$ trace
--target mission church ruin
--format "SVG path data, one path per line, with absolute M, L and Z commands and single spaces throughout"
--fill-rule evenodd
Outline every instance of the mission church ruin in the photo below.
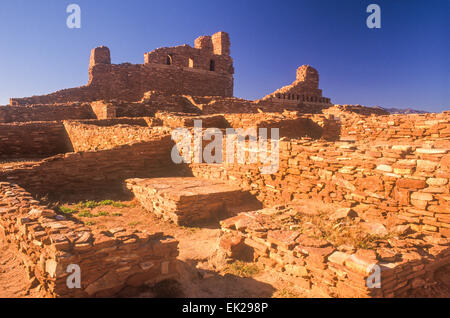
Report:
M 11 99 L 9 105 L 0 107 L 0 244 L 14 250 L 20 257 L 29 289 L 37 287 L 42 297 L 93 297 L 118 296 L 126 290 L 155 285 L 168 280 L 180 280 L 180 266 L 190 266 L 180 258 L 189 243 L 188 251 L 198 248 L 195 236 L 206 228 L 216 228 L 215 254 L 203 258 L 208 259 L 221 255 L 226 264 L 244 260 L 290 282 L 309 295 L 323 295 L 335 297 L 392 297 L 417 296 L 424 291 L 430 295 L 441 295 L 447 289 L 450 260 L 450 112 L 392 116 L 383 109 L 352 105 L 334 105 L 319 87 L 319 72 L 308 64 L 298 67 L 295 82 L 259 99 L 251 101 L 234 97 L 234 70 L 228 33 L 219 32 L 196 39 L 194 47 L 187 45 L 157 49 L 144 55 L 144 64 L 112 64 L 108 47 L 97 47 L 91 51 L 88 85 L 66 89 L 46 95 Z M 204 128 L 279 128 L 279 170 L 267 176 L 259 172 L 260 163 L 174 163 L 170 157 L 174 144 L 170 131 L 181 127 L 193 131 L 195 120 L 201 120 Z M 78 263 L 83 274 L 80 289 L 66 288 L 67 267 Z M 183 236 L 169 235 L 155 226 L 155 218 L 182 231 L 194 225 L 190 239 L 182 244 Z M 376 264 L 381 271 L 381 288 L 373 288 L 366 282 Z M 137 207 L 111 201 L 110 196 L 131 195 Z M 149 223 L 138 224 L 131 216 L 137 210 Z M 105 206 L 122 210 L 113 216 L 97 209 Z M 73 196 L 85 199 L 77 206 L 64 199 Z M 93 195 L 105 195 L 100 202 L 90 200 Z M 216 266 L 207 270 L 220 274 L 221 268 Z M 192 271 L 205 272 L 195 266 Z

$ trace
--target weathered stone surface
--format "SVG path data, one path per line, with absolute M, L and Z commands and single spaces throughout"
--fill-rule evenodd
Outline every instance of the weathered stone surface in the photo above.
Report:
M 57 214 L 40 205 L 38 201 L 30 200 L 31 195 L 18 186 L 8 183 L 0 183 L 0 206 L 6 206 L 4 215 L 0 213 L 0 228 L 9 229 L 4 233 L 13 246 L 19 246 L 18 255 L 23 261 L 31 279 L 35 279 L 51 296 L 62 297 L 114 296 L 118 291 L 126 286 L 128 278 L 138 274 L 143 274 L 147 280 L 163 277 L 173 277 L 177 275 L 175 264 L 178 251 L 178 241 L 161 235 L 150 236 L 138 231 L 132 233 L 123 228 L 111 229 L 108 235 L 93 232 L 90 227 L 82 226 L 73 220 L 64 217 L 59 219 Z M 66 283 L 67 270 L 71 264 L 78 265 L 81 271 L 82 281 L 82 289 L 70 289 Z M 146 266 L 143 260 L 152 258 L 152 266 Z M 160 268 L 162 263 L 167 263 L 167 269 L 164 274 Z M 135 286 L 142 286 L 146 281 L 134 282 Z M 130 235 L 134 236 L 132 244 L 128 244 L 126 239 L 130 240 Z M 19 231 L 23 226 L 27 227 L 25 232 Z M 10 209 L 16 213 L 7 213 Z M 126 250 L 122 247 L 127 244 Z
M 180 225 L 191 225 L 223 216 L 229 214 L 231 210 L 243 205 L 248 205 L 252 203 L 258 204 L 252 198 L 248 192 L 242 191 L 239 187 L 233 186 L 224 182 L 190 177 L 181 177 L 179 178 L 134 179 L 129 179 L 126 181 L 128 188 L 132 191 L 143 207 L 159 216 L 169 219 Z M 236 221 L 235 226 L 245 226 L 239 225 Z
M 296 242 L 295 241 L 296 239 L 299 235 L 299 233 L 294 231 L 269 231 L 267 237 L 269 242 L 283 247 L 287 249 L 291 249 L 295 246 Z
M 358 215 L 355 211 L 350 208 L 342 208 L 338 210 L 330 215 L 330 220 L 337 220 L 342 219 L 348 217 L 357 217 Z
M 389 234 L 386 228 L 383 224 L 379 223 L 371 222 L 365 222 L 361 224 L 361 226 L 368 234 L 375 235 L 379 235 L 381 236 Z

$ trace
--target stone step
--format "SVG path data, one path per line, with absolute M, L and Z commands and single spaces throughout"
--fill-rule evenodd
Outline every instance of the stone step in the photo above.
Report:
M 231 216 L 237 213 L 256 209 L 260 207 L 260 203 L 248 192 L 241 189 L 237 186 L 221 181 L 203 179 L 192 177 L 173 177 L 167 178 L 131 179 L 126 180 L 127 188 L 133 192 L 136 198 L 145 209 L 166 220 L 170 220 L 179 225 L 193 225 L 208 221 L 217 220 Z

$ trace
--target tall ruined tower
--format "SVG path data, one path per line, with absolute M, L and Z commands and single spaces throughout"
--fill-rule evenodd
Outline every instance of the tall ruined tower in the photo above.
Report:
M 228 56 L 230 55 L 230 48 L 231 44 L 229 34 L 222 31 L 220 31 L 211 36 L 202 36 L 198 37 L 195 41 L 195 49 L 201 49 L 205 51 L 210 51 L 212 54 Z
M 96 75 L 97 77 L 101 76 L 106 73 L 110 72 L 111 68 L 111 56 L 109 48 L 105 46 L 103 46 L 92 49 L 90 58 L 89 69 L 89 83 L 87 84 L 92 84 Z
M 90 59 L 90 63 L 89 68 L 91 68 L 98 64 L 111 64 L 111 57 L 109 48 L 104 46 L 103 46 L 92 49 Z
M 296 80 L 298 82 L 304 82 L 306 86 L 317 89 L 319 86 L 319 74 L 317 70 L 309 65 L 303 65 L 297 69 L 297 73 Z
M 224 55 L 229 56 L 230 54 L 230 47 L 231 45 L 229 35 L 228 33 L 222 31 L 215 33 L 212 37 L 212 39 L 213 53 L 219 55 Z

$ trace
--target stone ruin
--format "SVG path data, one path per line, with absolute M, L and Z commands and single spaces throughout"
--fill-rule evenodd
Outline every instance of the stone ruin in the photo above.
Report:
M 230 261 L 244 259 L 261 264 L 265 270 L 286 275 L 299 287 L 335 297 L 395 297 L 408 296 L 435 284 L 436 272 L 450 274 L 450 113 L 406 115 L 390 115 L 381 109 L 354 105 L 334 105 L 319 90 L 319 72 L 310 66 L 300 66 L 295 82 L 255 101 L 233 98 L 233 64 L 230 54 L 230 40 L 227 33 L 219 32 L 211 36 L 198 37 L 194 47 L 187 45 L 158 49 L 146 54 L 144 65 L 112 64 L 109 49 L 102 46 L 91 51 L 88 85 L 43 96 L 12 98 L 8 106 L 0 107 L 0 243 L 14 248 L 20 256 L 31 286 L 38 286 L 44 297 L 91 297 L 114 296 L 127 286 L 137 287 L 180 278 L 177 262 L 179 241 L 171 235 L 134 229 L 126 224 L 117 228 L 99 227 L 62 213 L 50 203 L 67 194 L 88 198 L 91 193 L 125 193 L 133 196 L 147 211 L 169 222 L 188 227 L 214 223 L 221 228 L 216 249 Z M 259 164 L 201 163 L 174 164 L 170 156 L 175 143 L 171 137 L 171 130 L 182 127 L 192 131 L 195 120 L 202 120 L 203 128 L 280 128 L 279 170 L 271 175 L 260 174 Z M 83 274 L 81 289 L 69 289 L 66 284 L 68 264 L 79 264 Z M 381 269 L 381 288 L 370 288 L 366 282 L 375 264 Z M 309 202 L 330 204 L 337 208 L 327 210 Z

